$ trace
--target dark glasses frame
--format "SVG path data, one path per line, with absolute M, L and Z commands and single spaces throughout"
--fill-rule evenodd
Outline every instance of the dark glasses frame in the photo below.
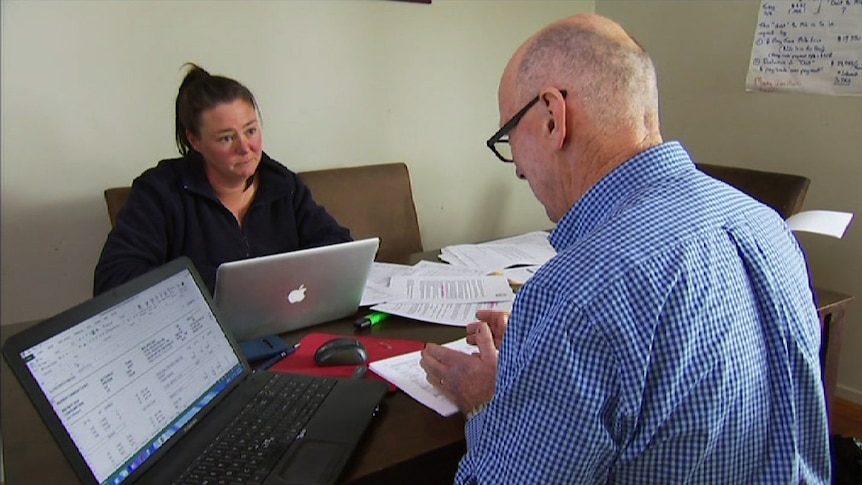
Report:
M 538 95 L 531 100 L 508 121 L 493 135 L 486 141 L 486 146 L 503 162 L 512 164 L 515 160 L 504 157 L 494 146 L 498 143 L 509 143 L 508 135 L 517 125 L 521 119 L 529 110 L 529 109 L 539 101 L 541 95 Z M 567 95 L 567 90 L 560 90 L 561 95 L 565 99 Z

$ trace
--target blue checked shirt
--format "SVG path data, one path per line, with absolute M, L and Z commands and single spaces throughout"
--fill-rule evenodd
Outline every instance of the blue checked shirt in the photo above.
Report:
M 467 450 L 455 478 L 458 484 L 553 484 L 598 483 L 631 484 L 772 484 L 829 483 L 830 473 L 827 417 L 819 363 L 820 329 L 803 256 L 793 235 L 775 212 L 734 189 L 699 172 L 682 146 L 672 141 L 639 154 L 603 179 L 569 211 L 549 238 L 559 254 L 540 269 L 518 294 L 501 350 L 495 396 L 488 408 L 466 423 Z

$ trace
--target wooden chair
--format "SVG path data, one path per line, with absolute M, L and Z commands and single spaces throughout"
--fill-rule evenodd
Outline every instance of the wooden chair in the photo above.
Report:
M 698 168 L 703 172 L 734 187 L 776 210 L 785 219 L 798 212 L 802 207 L 810 182 L 807 177 L 776 172 L 770 172 L 737 167 L 703 164 L 698 164 Z
M 381 239 L 377 260 L 385 262 L 406 263 L 409 255 L 423 251 L 417 216 L 408 169 L 404 162 L 364 166 L 299 172 L 298 176 L 308 185 L 316 202 L 321 205 L 343 225 L 348 228 L 355 239 L 377 237 Z M 131 187 L 115 187 L 104 190 L 104 195 L 112 228 L 116 222 L 117 215 L 127 200 Z
M 122 187 L 117 187 L 109 188 L 104 191 L 104 196 L 110 221 L 113 228 L 116 224 L 117 215 L 126 202 L 131 191 L 131 187 L 126 186 Z
M 381 239 L 376 261 L 406 263 L 410 255 L 423 251 L 417 215 L 407 166 L 403 163 L 383 164 L 300 172 L 299 176 L 311 190 L 314 200 L 321 205 L 343 225 L 349 228 L 353 237 L 359 239 L 376 236 Z

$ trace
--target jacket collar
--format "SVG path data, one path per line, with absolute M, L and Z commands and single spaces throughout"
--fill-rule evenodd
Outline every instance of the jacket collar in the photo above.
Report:
M 293 194 L 295 187 L 290 176 L 286 176 L 289 172 L 286 167 L 270 158 L 267 154 L 263 153 L 257 171 L 259 182 L 258 191 L 252 204 L 269 202 Z M 185 157 L 186 163 L 180 165 L 180 177 L 184 189 L 196 195 L 213 200 L 219 200 L 207 177 L 204 168 L 204 161 L 201 155 L 195 151 Z

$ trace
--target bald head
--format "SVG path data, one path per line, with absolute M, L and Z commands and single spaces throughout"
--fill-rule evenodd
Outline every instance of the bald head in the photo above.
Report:
M 515 118 L 517 125 L 509 128 L 509 141 L 518 177 L 527 180 L 552 221 L 557 221 L 597 183 L 625 161 L 646 150 L 662 143 L 658 120 L 658 96 L 653 64 L 645 50 L 617 24 L 606 18 L 594 15 L 577 15 L 554 23 L 536 34 L 517 50 L 504 71 L 500 86 L 499 98 L 501 127 Z
M 543 37 L 547 33 L 555 29 L 567 29 L 588 31 L 609 41 L 617 43 L 623 48 L 634 51 L 643 52 L 644 50 L 619 24 L 605 17 L 591 14 L 578 14 L 556 22 L 541 31 L 533 36 L 533 40 Z
M 581 102 L 594 127 L 601 132 L 625 129 L 637 130 L 643 136 L 658 132 L 658 98 L 654 67 L 648 54 L 621 26 L 607 18 L 590 14 L 580 14 L 558 21 L 545 28 L 526 41 L 511 58 L 501 81 L 501 91 L 507 86 L 526 100 L 547 87 L 566 89 Z

